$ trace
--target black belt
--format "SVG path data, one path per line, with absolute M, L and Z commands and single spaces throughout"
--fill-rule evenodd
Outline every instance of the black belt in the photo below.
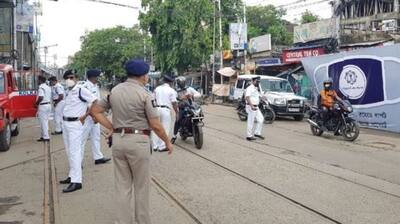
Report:
M 72 122 L 73 121 L 78 121 L 79 119 L 79 117 L 63 117 L 63 120 L 66 121 Z
M 41 103 L 38 105 L 43 105 L 50 104 L 50 102 L 44 102 L 46 103 Z
M 158 105 L 157 107 L 170 109 L 171 108 L 165 105 Z

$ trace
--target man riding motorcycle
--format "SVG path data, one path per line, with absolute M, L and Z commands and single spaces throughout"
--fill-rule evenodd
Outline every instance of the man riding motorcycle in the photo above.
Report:
M 184 117 L 185 107 L 189 106 L 190 104 L 190 100 L 192 103 L 194 99 L 202 97 L 201 96 L 201 94 L 193 88 L 191 87 L 187 87 L 186 84 L 186 78 L 184 77 L 177 77 L 176 82 L 178 87 L 177 91 L 178 95 L 178 100 L 179 112 L 177 116 L 174 128 L 174 132 L 171 141 L 173 143 L 176 141 L 178 132 L 179 132 L 179 128 L 181 127 L 182 121 Z
M 333 83 L 332 79 L 328 79 L 323 82 L 324 89 L 320 91 L 319 99 L 318 101 L 318 105 L 321 110 L 321 119 L 323 122 L 321 126 L 324 126 L 326 121 L 330 119 L 329 118 L 333 109 L 334 102 L 341 99 L 333 88 Z

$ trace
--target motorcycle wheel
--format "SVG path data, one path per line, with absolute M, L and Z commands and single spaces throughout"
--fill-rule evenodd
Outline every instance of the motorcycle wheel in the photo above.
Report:
M 310 127 L 311 131 L 314 136 L 321 136 L 323 133 L 324 132 L 320 129 L 312 125 L 310 125 Z M 311 116 L 310 119 L 315 122 L 316 122 L 317 119 L 314 117 L 319 115 L 317 115 L 313 115 L 315 116 Z
M 182 141 L 185 141 L 187 138 L 187 136 L 183 135 L 180 136 Z
M 346 141 L 353 141 L 357 139 L 359 135 L 359 126 L 357 122 L 353 120 L 351 121 L 346 122 L 347 124 L 347 126 L 343 126 L 342 130 L 341 131 L 342 135 Z
M 275 112 L 271 109 L 267 109 L 264 113 L 263 115 L 264 117 L 264 123 L 267 124 L 272 124 L 274 121 L 276 117 L 276 116 Z
M 240 110 L 238 112 L 238 116 L 241 121 L 246 121 L 247 120 L 247 116 L 244 114 L 248 114 L 243 110 L 244 111 Z
M 203 134 L 202 127 L 198 126 L 195 126 L 194 129 L 194 139 L 195 145 L 197 149 L 201 149 L 203 144 Z

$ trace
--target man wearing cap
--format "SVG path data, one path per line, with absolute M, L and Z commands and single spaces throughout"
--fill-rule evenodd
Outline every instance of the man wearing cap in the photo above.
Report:
M 173 109 L 176 116 L 178 114 L 177 93 L 171 86 L 175 79 L 174 75 L 172 73 L 168 73 L 163 76 L 164 83 L 156 88 L 154 91 L 155 100 L 156 100 L 158 108 L 160 115 L 160 121 L 166 132 L 168 136 L 171 129 L 172 118 L 171 120 L 172 111 Z M 161 152 L 166 151 L 166 146 L 164 142 L 157 136 L 152 132 L 152 146 L 153 150 Z
M 35 105 L 38 109 L 38 119 L 40 124 L 41 132 L 41 137 L 36 141 L 48 141 L 50 140 L 49 133 L 48 128 L 49 130 L 49 123 L 48 125 L 49 118 L 51 111 L 51 89 L 46 83 L 46 78 L 43 76 L 39 76 L 38 80 L 39 82 L 38 96 Z
M 92 155 L 95 162 L 95 165 L 102 164 L 106 163 L 112 159 L 106 158 L 102 155 L 100 144 L 101 146 L 100 138 L 101 132 L 100 128 L 100 124 L 94 121 L 88 114 L 84 115 L 87 117 L 84 123 L 84 130 L 82 140 L 82 158 L 84 158 L 85 145 L 90 134 Z M 87 77 L 87 81 L 81 86 L 87 89 L 100 101 L 100 91 L 98 85 L 98 78 L 101 74 L 101 71 L 96 69 L 91 69 L 86 72 Z
M 77 76 L 73 70 L 69 70 L 65 72 L 64 77 L 68 91 L 65 100 L 65 105 L 63 111 L 63 134 L 64 142 L 69 162 L 69 166 L 70 168 L 68 178 L 59 182 L 62 184 L 70 184 L 62 191 L 65 193 L 73 192 L 82 188 L 82 140 L 84 129 L 83 125 L 86 118 L 87 108 L 97 100 L 95 96 L 87 89 L 77 85 Z
M 260 78 L 261 77 L 257 76 L 253 78 L 252 79 L 252 83 L 247 87 L 245 92 L 246 108 L 246 112 L 248 113 L 247 124 L 247 140 L 250 141 L 256 140 L 258 138 L 263 139 L 265 138 L 261 135 L 264 119 L 263 115 L 260 110 L 258 106 L 260 102 L 260 90 L 259 88 Z M 254 122 L 256 122 L 255 128 L 254 126 Z
M 52 90 L 52 98 L 54 106 L 54 123 L 55 131 L 51 134 L 54 135 L 58 135 L 62 134 L 62 114 L 65 101 L 64 100 L 65 96 L 65 92 L 63 86 L 60 84 L 55 76 L 53 76 L 49 78 L 49 82 Z
M 167 150 L 172 153 L 173 148 L 164 129 L 159 120 L 159 114 L 156 102 L 149 91 L 144 88 L 149 78 L 148 76 L 149 66 L 141 60 L 131 60 L 126 63 L 125 68 L 128 78 L 125 82 L 119 84 L 113 88 L 109 96 L 94 104 L 91 110 L 91 115 L 101 124 L 108 129 L 108 135 L 113 137 L 112 153 L 113 157 L 115 182 L 118 206 L 116 210 L 119 224 L 129 224 L 133 223 L 144 224 L 150 224 L 149 205 L 150 173 L 150 152 L 149 138 L 150 130 L 152 130 L 165 142 Z M 112 109 L 112 124 L 104 114 L 107 109 Z M 133 197 L 135 201 L 134 210 L 131 205 Z

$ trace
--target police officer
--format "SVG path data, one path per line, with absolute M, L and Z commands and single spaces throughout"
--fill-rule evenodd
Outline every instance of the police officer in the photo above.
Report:
M 53 76 L 49 78 L 49 82 L 52 90 L 52 98 L 54 106 L 54 123 L 55 131 L 51 134 L 54 135 L 58 135 L 62 134 L 62 114 L 64 106 L 65 100 L 64 102 L 65 94 L 64 87 L 60 84 L 55 76 Z
M 171 87 L 175 79 L 174 75 L 170 73 L 163 75 L 164 84 L 160 85 L 155 89 L 154 94 L 157 104 L 160 115 L 160 120 L 168 136 L 171 129 L 172 117 L 171 119 L 172 111 L 170 110 L 174 110 L 175 114 L 178 114 L 177 96 L 177 92 Z M 152 147 L 154 151 L 159 151 L 161 152 L 166 151 L 166 146 L 164 142 L 157 136 L 152 132 Z
M 181 77 L 177 78 L 178 93 L 179 107 L 179 113 L 174 126 L 174 132 L 171 141 L 173 143 L 176 141 L 178 132 L 181 125 L 183 119 L 185 106 L 191 101 L 193 101 L 193 100 L 201 97 L 201 94 L 193 88 L 191 87 L 186 86 L 186 78 L 184 77 Z
M 39 84 L 38 95 L 35 105 L 38 109 L 38 119 L 40 124 L 41 132 L 41 137 L 36 141 L 48 141 L 50 140 L 49 133 L 49 119 L 51 111 L 51 89 L 46 83 L 46 78 L 43 76 L 39 76 L 38 79 Z
M 148 81 L 148 76 L 149 66 L 141 60 L 134 59 L 127 62 L 125 68 L 128 78 L 124 83 L 121 83 L 114 87 L 108 97 L 95 104 L 91 109 L 91 115 L 101 124 L 107 128 L 113 139 L 113 146 L 112 150 L 116 188 L 118 203 L 118 224 L 131 224 L 136 222 L 139 224 L 150 224 L 149 207 L 150 167 L 150 153 L 149 136 L 151 128 L 165 143 L 167 150 L 171 153 L 173 149 L 166 133 L 159 120 L 159 113 L 155 101 L 150 92 L 145 89 L 145 85 Z M 104 112 L 110 108 L 112 111 L 112 123 L 105 117 Z M 135 199 L 134 212 L 131 204 L 131 199 Z
M 61 184 L 70 184 L 62 191 L 65 193 L 73 192 L 82 188 L 82 139 L 84 128 L 83 124 L 86 119 L 88 107 L 96 101 L 96 97 L 87 89 L 77 85 L 77 76 L 73 70 L 69 70 L 65 72 L 64 77 L 68 91 L 66 96 L 64 109 L 63 112 L 63 134 L 64 142 L 69 162 L 70 171 L 67 179 L 60 181 Z
M 101 133 L 100 126 L 101 125 L 96 122 L 88 115 L 84 123 L 84 130 L 82 140 L 82 158 L 84 158 L 85 145 L 90 134 L 92 155 L 95 162 L 95 165 L 102 164 L 106 163 L 112 159 L 108 158 L 104 158 L 104 157 L 101 151 L 100 143 L 100 137 Z M 101 71 L 96 69 L 91 69 L 86 72 L 87 80 L 82 86 L 87 89 L 100 101 L 100 91 L 98 85 L 98 78 L 101 74 Z
M 252 84 L 247 87 L 245 91 L 246 107 L 246 111 L 248 115 L 247 122 L 247 140 L 250 141 L 256 140 L 258 138 L 263 139 L 265 138 L 261 135 L 264 119 L 264 118 L 258 106 L 260 102 L 260 92 L 259 88 L 260 78 L 261 77 L 257 76 L 253 78 L 252 79 Z M 256 125 L 254 129 L 254 123 L 256 120 Z

